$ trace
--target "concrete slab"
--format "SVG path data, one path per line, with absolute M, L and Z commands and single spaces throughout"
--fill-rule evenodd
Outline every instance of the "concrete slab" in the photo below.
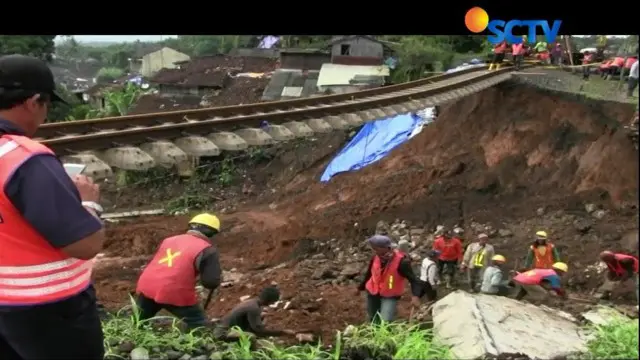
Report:
M 241 137 L 248 145 L 253 146 L 262 146 L 275 144 L 277 142 L 271 136 L 264 131 L 260 129 L 254 128 L 247 128 L 245 129 L 236 130 L 235 133 Z
M 173 143 L 165 140 L 151 142 L 140 145 L 140 149 L 148 154 L 153 158 L 157 165 L 166 168 L 171 168 L 182 162 L 188 162 L 188 155 Z
M 312 130 L 317 133 L 328 133 L 334 130 L 333 129 L 332 127 L 328 122 L 321 118 L 316 118 L 318 119 L 311 119 L 307 121 L 307 123 Z
M 92 177 L 95 180 L 108 178 L 113 176 L 113 172 L 110 166 L 106 163 L 99 159 L 95 154 L 91 153 L 81 153 L 62 157 L 61 160 L 64 163 L 80 163 L 86 165 L 86 167 L 81 174 Z
M 247 142 L 238 135 L 234 133 L 230 132 L 219 132 L 215 133 L 211 133 L 207 135 L 207 138 L 215 143 L 218 148 L 225 151 L 240 151 L 247 150 L 248 146 Z
M 519 353 L 524 354 L 533 359 L 548 359 L 565 356 L 573 353 L 586 351 L 586 337 L 579 333 L 579 324 L 566 319 L 568 314 L 547 308 L 542 308 L 508 298 L 481 294 L 471 294 L 458 290 L 449 294 L 435 303 L 433 310 L 434 334 L 439 341 L 452 347 L 453 357 L 463 359 L 476 359 L 485 357 Z
M 284 126 L 280 125 L 270 125 L 263 130 L 276 141 L 286 141 L 294 139 L 295 137 L 294 133 Z
M 364 122 L 363 120 L 358 114 L 354 113 L 350 113 L 342 115 L 342 118 L 350 125 L 354 127 L 361 126 Z
M 327 123 L 330 124 L 331 127 L 336 130 L 346 130 L 350 128 L 351 126 L 348 122 L 341 117 L 339 116 L 328 116 L 324 118 Z
M 111 148 L 97 155 L 109 165 L 123 170 L 129 170 L 144 171 L 153 168 L 156 164 L 153 158 L 148 154 L 137 147 L 124 146 L 124 147 Z
M 365 122 L 369 122 L 372 121 L 377 120 L 377 115 L 370 111 L 366 110 L 362 111 L 357 112 L 358 116 Z
M 374 120 L 379 120 L 383 119 L 387 117 L 386 113 L 380 109 L 371 109 L 370 111 L 375 118 Z
M 199 157 L 216 156 L 220 155 L 220 150 L 214 142 L 205 137 L 199 136 L 186 136 L 174 140 L 175 145 L 185 152 L 188 156 Z
M 388 117 L 393 117 L 397 115 L 397 111 L 392 107 L 390 106 L 386 106 L 382 108 L 381 107 L 382 112 Z
M 391 106 L 396 112 L 398 114 L 404 114 L 410 112 L 404 105 L 405 104 L 396 104 Z
M 584 319 L 591 323 L 595 325 L 605 325 L 613 321 L 620 320 L 628 318 L 620 312 L 613 308 L 604 306 L 597 306 L 597 307 L 587 312 L 581 314 Z
M 281 125 L 285 126 L 288 129 L 297 137 L 308 137 L 313 136 L 314 132 L 311 128 L 310 126 L 303 122 L 291 121 L 293 122 L 288 122 Z

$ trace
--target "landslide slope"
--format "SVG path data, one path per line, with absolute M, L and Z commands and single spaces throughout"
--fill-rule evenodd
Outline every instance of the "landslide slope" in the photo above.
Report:
M 607 232 L 621 233 L 634 227 L 638 198 L 638 154 L 625 135 L 620 122 L 627 122 L 634 112 L 633 105 L 608 102 L 585 102 L 574 97 L 509 82 L 443 107 L 439 118 L 415 138 L 401 146 L 381 161 L 357 172 L 338 175 L 328 184 L 320 184 L 317 180 L 326 163 L 297 175 L 287 185 L 282 186 L 270 205 L 233 214 L 227 219 L 234 229 L 221 236 L 221 246 L 227 244 L 246 257 L 254 256 L 269 263 L 289 257 L 291 251 L 299 252 L 299 240 L 304 238 L 349 240 L 355 241 L 372 232 L 377 221 L 399 218 L 428 226 L 488 222 L 499 228 L 502 224 L 518 224 L 522 227 L 548 226 L 560 228 L 550 230 L 559 241 L 586 241 L 564 232 L 584 211 L 585 202 L 594 202 L 608 211 L 606 224 L 595 226 L 596 235 Z M 547 224 L 546 220 L 535 221 L 541 210 L 546 213 L 555 210 L 572 212 L 574 217 L 561 217 L 560 224 Z M 521 240 L 513 240 L 513 247 L 520 247 L 522 242 L 530 241 L 529 229 L 521 229 Z M 594 253 L 598 248 L 589 247 L 580 252 Z M 243 239 L 248 243 L 240 249 L 235 246 Z

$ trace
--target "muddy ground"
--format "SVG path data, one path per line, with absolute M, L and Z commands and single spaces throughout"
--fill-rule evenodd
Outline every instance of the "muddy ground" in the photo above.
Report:
M 394 223 L 398 237 L 407 236 L 415 245 L 412 255 L 418 259 L 429 246 L 430 234 L 438 224 L 463 226 L 469 239 L 481 232 L 489 231 L 497 251 L 507 257 L 511 267 L 518 267 L 535 230 L 546 229 L 571 268 L 566 281 L 577 297 L 588 299 L 602 280 L 596 257 L 602 249 L 637 249 L 637 233 L 638 211 L 638 154 L 622 128 L 634 114 L 634 105 L 591 101 L 511 82 L 442 107 L 441 115 L 436 122 L 381 161 L 355 173 L 338 175 L 326 185 L 317 180 L 333 153 L 344 140 L 344 133 L 330 146 L 301 145 L 279 153 L 269 162 L 246 171 L 248 181 L 238 190 L 239 202 L 224 206 L 223 231 L 217 241 L 229 284 L 220 290 L 208 313 L 217 318 L 236 304 L 241 296 L 256 294 L 264 285 L 276 282 L 282 289 L 284 303 L 267 311 L 266 320 L 274 326 L 315 330 L 328 337 L 346 324 L 363 322 L 365 302 L 354 293 L 357 275 L 366 264 L 369 254 L 362 241 L 384 222 Z M 100 300 L 113 310 L 126 304 L 141 268 L 163 238 L 184 231 L 188 216 L 137 219 L 109 225 L 105 256 L 94 275 Z M 566 309 L 576 313 L 588 306 L 582 302 L 568 302 Z M 408 317 L 410 311 L 406 298 L 400 308 L 400 316 Z M 627 303 L 633 296 L 622 291 L 618 300 Z M 129 260 L 107 258 L 136 256 Z M 231 195 L 224 204 L 235 201 Z

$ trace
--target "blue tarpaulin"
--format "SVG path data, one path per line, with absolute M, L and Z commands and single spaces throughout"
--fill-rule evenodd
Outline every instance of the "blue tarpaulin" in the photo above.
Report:
M 328 165 L 321 177 L 320 182 L 327 182 L 336 174 L 344 172 L 356 171 L 383 158 L 395 148 L 420 132 L 423 126 L 434 120 L 433 107 L 420 112 L 423 117 L 413 114 L 404 114 L 367 123 L 361 129 Z M 448 73 L 462 70 L 473 67 L 480 67 L 485 66 L 478 59 L 474 59 L 467 63 L 446 71 Z
M 321 177 L 321 182 L 328 182 L 335 175 L 342 172 L 354 171 L 362 168 L 385 157 L 389 152 L 399 145 L 407 141 L 410 135 L 422 120 L 419 116 L 412 114 L 403 114 L 389 118 L 366 123 L 361 129 L 341 151 L 336 156 L 328 165 Z

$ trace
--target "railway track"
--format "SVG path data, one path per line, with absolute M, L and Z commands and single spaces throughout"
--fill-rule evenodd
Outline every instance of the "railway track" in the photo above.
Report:
M 181 174 L 188 176 L 199 157 L 219 155 L 221 151 L 241 151 L 250 146 L 268 145 L 298 137 L 310 136 L 318 132 L 327 132 L 358 126 L 365 122 L 403 113 L 416 111 L 466 96 L 506 80 L 511 76 L 512 68 L 506 68 L 490 72 L 482 67 L 469 69 L 406 83 L 351 93 L 245 105 L 168 112 L 46 124 L 37 131 L 36 138 L 53 149 L 66 162 L 81 162 L 87 165 L 85 172 L 97 178 L 107 177 L 112 174 L 112 167 L 124 170 L 146 170 L 155 166 L 176 167 Z M 265 120 L 269 126 L 263 127 Z

